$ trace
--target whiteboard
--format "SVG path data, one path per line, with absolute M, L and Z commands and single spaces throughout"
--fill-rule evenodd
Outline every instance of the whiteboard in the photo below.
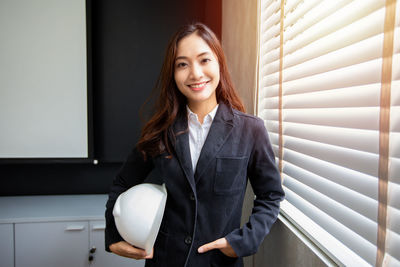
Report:
M 87 90 L 86 13 L 85 0 L 0 0 L 0 142 L 0 158 L 88 158 L 88 123 Z

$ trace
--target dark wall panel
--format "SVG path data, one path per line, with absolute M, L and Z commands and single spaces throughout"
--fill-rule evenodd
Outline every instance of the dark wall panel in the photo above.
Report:
M 192 8 L 193 1 L 177 0 L 173 1 L 101 1 L 94 4 L 95 11 L 93 34 L 96 45 L 93 52 L 95 60 L 93 66 L 96 78 L 94 83 L 95 97 L 95 133 L 97 133 L 95 140 L 96 154 L 101 161 L 122 161 L 137 140 L 141 124 L 138 114 L 142 103 L 149 97 L 160 70 L 166 45 L 173 32 L 181 25 L 190 21 L 202 20 L 203 10 L 199 4 L 196 8 Z

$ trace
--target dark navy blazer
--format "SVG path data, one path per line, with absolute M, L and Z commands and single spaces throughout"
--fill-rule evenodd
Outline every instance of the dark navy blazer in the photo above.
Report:
M 274 156 L 267 133 L 262 120 L 256 117 L 245 114 L 220 103 L 219 107 L 200 155 L 195 173 L 193 173 L 189 145 L 187 115 L 178 117 L 172 128 L 175 133 L 181 133 L 176 136 L 176 141 L 172 140 L 174 153 L 169 159 L 166 154 L 144 161 L 140 153 L 134 149 L 113 182 L 107 203 L 105 240 L 107 251 L 109 245 L 122 240 L 115 226 L 112 210 L 116 199 L 121 193 L 133 186 L 145 181 L 146 177 L 153 176 L 155 172 L 162 175 L 165 182 L 168 194 L 164 216 L 154 248 L 154 258 L 146 261 L 146 266 L 200 266 L 243 266 L 242 257 L 254 254 L 276 220 L 279 210 L 279 203 L 284 197 L 280 176 L 275 164 Z M 239 258 L 229 258 L 217 249 L 203 254 L 197 252 L 197 247 L 225 236 Z M 256 196 L 251 216 L 246 224 L 240 228 L 243 201 L 248 178 Z

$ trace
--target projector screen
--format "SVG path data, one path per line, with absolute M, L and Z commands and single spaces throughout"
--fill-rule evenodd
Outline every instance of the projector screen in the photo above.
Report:
M 0 126 L 0 158 L 12 159 L 21 158 L 88 158 L 87 60 L 86 21 L 86 13 L 85 0 L 0 0 L 0 7 Z

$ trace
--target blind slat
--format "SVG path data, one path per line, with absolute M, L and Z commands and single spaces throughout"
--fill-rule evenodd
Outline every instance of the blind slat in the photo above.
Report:
M 400 211 L 399 209 L 392 206 L 388 206 L 388 212 L 389 216 L 388 225 L 388 229 L 392 230 L 395 233 L 400 233 Z M 400 239 L 399 240 L 400 242 Z
M 392 88 L 396 88 L 398 89 L 391 90 L 391 103 L 392 109 L 395 106 L 400 106 L 400 81 L 392 81 Z
M 317 57 L 299 64 L 295 65 L 285 58 L 284 63 L 284 77 L 285 81 L 295 80 L 300 78 L 334 70 L 376 59 L 381 58 L 383 43 L 383 34 L 380 34 L 354 44 Z M 287 68 L 287 63 L 294 66 Z M 342 59 L 346 58 L 346 60 Z
M 311 141 L 288 136 L 284 136 L 284 142 L 285 148 L 293 150 L 298 152 L 304 154 L 330 162 L 334 164 L 338 165 L 373 176 L 378 177 L 378 160 L 379 156 L 376 154 L 363 152 L 355 150 L 345 148 Z
M 387 255 L 385 255 L 384 262 L 383 261 L 383 266 L 400 266 L 400 260 L 398 260 L 393 257 L 389 254 Z
M 274 39 L 271 38 L 278 36 L 279 36 L 280 30 L 280 25 L 275 23 L 278 22 L 279 24 L 280 15 L 281 14 L 277 13 L 273 15 L 274 17 L 269 22 L 271 23 L 266 24 L 266 31 L 263 36 L 263 40 L 262 41 L 267 45 L 266 47 L 274 47 L 275 49 L 275 45 L 269 46 L 268 45 L 268 43 L 272 43 Z
M 390 145 L 389 156 L 392 157 L 400 158 L 400 132 L 390 132 Z
M 384 266 L 400 266 L 400 257 L 399 253 L 400 243 L 400 238 L 398 234 L 391 231 L 386 232 L 386 253 L 390 255 L 385 255 L 384 264 Z
M 293 53 L 289 54 L 285 49 L 284 52 L 285 58 L 284 63 L 286 67 L 292 66 L 311 59 L 345 47 L 380 34 L 382 33 L 383 25 L 378 16 L 374 14 L 369 15 L 375 17 L 363 19 L 314 42 L 305 47 L 300 48 Z M 399 27 L 397 27 L 395 31 L 395 40 L 394 53 L 398 53 L 399 46 L 398 43 Z M 358 29 L 362 26 L 364 30 Z
M 319 209 L 313 205 L 309 202 L 296 195 L 293 190 L 285 190 L 286 194 L 287 192 L 286 199 L 298 208 L 306 215 L 315 222 L 341 242 L 348 247 L 352 247 L 352 250 L 358 254 L 365 260 L 369 262 L 375 262 L 375 256 L 376 246 L 369 242 L 365 239 L 348 228 L 341 224 L 335 219 Z M 285 175 L 283 176 L 284 180 L 289 178 Z
M 263 76 L 261 81 L 263 86 L 267 86 L 274 85 L 278 84 L 279 80 L 279 72 L 275 72 L 268 75 Z
M 393 132 L 400 132 L 400 106 L 392 106 L 391 109 L 390 127 L 390 131 Z
M 400 79 L 400 54 L 398 53 L 397 53 L 393 55 L 392 62 L 393 60 L 392 67 L 392 80 L 395 81 L 399 81 Z
M 262 99 L 260 104 L 261 108 L 266 109 L 278 109 L 279 107 L 279 97 L 268 97 L 270 98 L 266 98 Z
M 390 160 L 389 165 L 389 181 L 396 184 L 400 185 L 400 160 L 399 158 L 391 157 L 388 159 Z
M 303 123 L 307 124 L 331 126 L 336 127 L 343 127 L 356 129 L 375 130 L 379 130 L 379 107 L 362 107 L 360 108 L 322 108 L 300 109 L 283 109 L 283 121 L 288 122 Z
M 375 200 L 378 200 L 378 178 L 373 176 L 334 164 L 324 160 L 307 155 L 289 149 L 285 149 L 285 161 L 295 165 L 300 166 L 304 169 L 315 174 L 330 180 L 335 183 L 341 185 Z
M 310 10 L 316 6 L 320 1 L 318 0 L 310 0 L 308 1 L 304 1 L 301 3 L 299 5 L 293 12 L 287 13 L 285 20 L 284 19 L 285 28 L 287 28 L 290 26 L 291 26 L 301 18 Z
M 261 96 L 264 97 L 271 97 L 278 96 L 279 92 L 279 85 L 277 84 L 269 86 L 265 86 L 261 84 L 260 93 Z
M 279 110 L 275 109 L 265 109 L 261 111 L 262 116 L 268 120 L 273 120 L 278 121 L 279 119 Z
M 304 0 L 286 0 L 284 8 L 286 14 L 293 12 L 293 10 L 297 8 L 297 6 Z
M 280 18 L 280 11 L 273 13 L 268 16 L 267 19 L 263 20 L 262 27 L 261 31 L 264 37 L 270 34 L 268 34 L 268 33 L 274 25 L 279 24 Z M 262 41 L 266 41 L 268 39 L 266 38 Z M 263 15 L 263 19 L 265 16 L 266 15 Z M 273 36 L 275 35 L 270 35 Z
M 400 256 L 398 252 L 398 248 L 400 247 L 400 235 L 395 232 L 388 230 L 387 230 L 386 249 L 386 253 L 390 255 L 399 263 L 400 259 Z M 389 266 L 400 266 L 400 264 L 398 265 L 386 265 Z
M 374 222 L 377 222 L 377 214 L 378 210 L 377 205 L 378 201 L 367 197 L 366 196 L 342 186 L 322 177 L 305 170 L 297 166 L 287 162 L 285 162 L 283 172 L 291 177 L 296 177 L 296 181 L 309 187 L 323 195 L 337 202 Z M 367 236 L 368 240 L 372 243 L 376 242 L 376 234 L 372 232 L 369 232 L 362 236 Z M 338 212 L 342 212 L 339 209 Z
M 273 38 L 272 38 L 266 42 L 261 51 L 261 52 L 264 56 L 266 63 L 276 60 L 276 50 L 278 50 L 278 59 L 279 57 L 279 52 L 280 40 L 279 35 Z
M 326 8 L 324 7 L 320 9 L 312 10 L 307 15 L 311 21 L 315 12 L 315 17 L 318 17 L 320 24 L 313 23 L 311 27 L 307 28 L 310 22 L 304 19 L 306 26 L 300 25 L 303 23 L 297 23 L 298 29 L 287 29 L 284 35 L 289 39 L 292 39 L 292 35 L 298 34 L 299 29 L 301 33 L 300 38 L 296 38 L 291 41 L 285 42 L 285 49 L 286 53 L 290 53 L 315 41 L 348 25 L 376 11 L 381 17 L 381 25 L 383 26 L 383 20 L 385 12 L 384 5 L 384 1 L 368 0 L 359 0 L 355 1 L 351 1 L 345 8 L 333 10 L 333 12 L 326 13 Z M 320 16 L 324 13 L 324 17 Z M 322 23 L 324 26 L 320 27 Z M 338 3 L 338 5 L 342 3 Z
M 327 0 L 323 1 L 319 1 L 316 6 L 312 8 L 306 13 L 304 15 L 300 21 L 291 27 L 287 28 L 284 35 L 284 43 L 286 40 L 290 40 L 294 38 L 299 34 L 305 32 L 309 28 L 316 24 L 320 21 L 349 3 L 350 1 L 346 0 L 338 1 L 332 1 Z
M 306 216 L 298 208 L 288 201 L 286 200 L 281 202 L 282 214 L 286 217 L 311 240 L 321 248 L 329 248 L 329 250 L 324 249 L 325 254 L 326 253 L 339 265 L 349 266 L 354 265 L 359 267 L 362 266 L 371 266 L 366 261 L 356 254 L 318 224 Z M 308 209 L 312 209 L 313 205 L 305 201 L 300 198 L 297 199 Z M 321 212 L 321 216 L 320 219 L 325 222 L 329 222 L 330 218 L 325 214 Z M 297 198 L 295 193 L 285 188 L 290 198 Z M 343 231 L 347 231 L 345 227 Z
M 261 49 L 262 58 L 261 59 L 261 68 L 270 63 L 271 62 L 275 61 L 278 59 L 279 59 L 280 54 L 280 50 L 278 46 L 278 48 L 274 48 L 263 45 Z
M 266 20 L 274 13 L 280 8 L 280 4 L 279 1 L 276 1 L 272 0 L 264 3 L 262 3 L 262 10 L 261 16 L 262 22 Z
M 337 224 L 341 224 L 370 243 L 371 244 L 376 245 L 376 237 L 377 223 L 361 215 L 339 203 L 333 200 L 313 189 L 303 184 L 296 179 L 294 179 L 285 173 L 284 176 L 284 186 L 296 193 L 300 197 L 310 203 L 320 210 L 336 220 Z
M 388 203 L 389 206 L 400 211 L 400 184 L 399 184 L 392 182 L 389 181 Z M 400 220 L 398 225 L 397 223 L 397 226 L 400 227 Z M 399 231 L 396 231 L 400 233 L 400 228 Z
M 279 133 L 269 132 L 269 137 L 271 142 L 275 144 L 278 143 L 279 138 L 279 134 L 277 134 Z
M 270 63 L 265 65 L 261 67 L 261 74 L 263 77 L 279 71 L 279 60 L 274 60 L 276 61 L 270 62 Z
M 284 82 L 283 85 L 284 95 L 317 91 L 357 86 L 368 84 L 381 83 L 381 75 L 382 59 L 376 59 L 359 64 L 343 68 L 306 77 L 291 81 Z M 394 60 L 400 60 L 400 58 L 394 58 Z M 271 78 L 268 82 L 272 82 Z M 283 77 L 285 79 L 284 74 Z
M 377 83 L 351 87 L 335 89 L 298 94 L 289 95 L 283 96 L 283 107 L 292 109 L 297 108 L 329 108 L 352 107 L 376 107 L 380 105 L 380 92 L 381 84 Z M 263 107 L 263 98 L 261 104 Z
M 283 127 L 283 132 L 285 136 L 290 136 L 322 143 L 338 146 L 370 153 L 379 154 L 379 131 L 365 130 L 323 126 L 313 125 L 309 125 L 302 123 L 295 123 L 285 122 Z M 400 132 L 399 137 L 400 139 Z
M 265 120 L 265 125 L 268 131 L 269 132 L 273 132 L 278 133 L 279 131 L 279 121 Z

